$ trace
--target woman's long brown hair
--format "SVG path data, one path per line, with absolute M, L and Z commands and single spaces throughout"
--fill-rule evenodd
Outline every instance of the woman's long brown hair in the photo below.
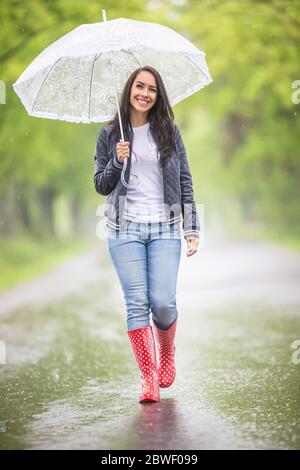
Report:
M 155 76 L 157 87 L 157 96 L 155 104 L 148 112 L 148 118 L 150 125 L 150 130 L 157 147 L 158 152 L 160 152 L 160 156 L 159 163 L 161 167 L 165 165 L 170 157 L 171 158 L 172 152 L 175 142 L 175 132 L 173 123 L 174 119 L 174 114 L 167 95 L 165 87 L 159 72 L 150 66 L 144 66 L 137 69 L 131 74 L 126 83 L 123 91 L 120 106 L 120 111 L 124 133 L 124 139 L 130 122 L 130 98 L 132 85 L 138 73 L 142 71 L 147 71 L 151 73 Z M 117 111 L 114 117 L 108 124 L 113 125 L 116 136 L 116 142 L 120 142 L 121 136 L 118 114 Z

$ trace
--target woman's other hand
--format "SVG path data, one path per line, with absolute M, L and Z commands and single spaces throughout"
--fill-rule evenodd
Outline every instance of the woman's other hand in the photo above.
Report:
M 187 245 L 187 251 L 186 255 L 189 256 L 191 256 L 197 252 L 199 243 L 199 238 L 195 236 L 191 236 L 186 239 Z

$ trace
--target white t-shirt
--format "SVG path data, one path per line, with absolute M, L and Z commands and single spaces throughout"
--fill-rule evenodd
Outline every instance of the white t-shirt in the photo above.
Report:
M 159 165 L 159 155 L 156 144 L 150 132 L 150 124 L 149 122 L 142 126 L 133 127 L 134 136 L 132 146 L 131 163 L 129 185 L 131 186 L 127 190 L 127 196 L 124 207 L 124 219 L 131 220 L 137 222 L 154 222 L 165 221 L 163 186 L 163 176 L 162 169 Z

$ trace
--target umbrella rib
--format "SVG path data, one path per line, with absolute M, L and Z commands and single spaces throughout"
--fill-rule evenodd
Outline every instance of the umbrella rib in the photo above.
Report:
M 199 70 L 207 79 L 208 80 L 210 80 L 210 77 L 204 72 L 203 71 L 199 66 L 192 58 L 187 55 L 184 56 L 187 57 Z
M 35 112 L 33 110 L 39 95 L 44 84 L 50 73 L 55 66 L 62 58 L 63 57 L 59 57 L 49 70 L 43 81 L 39 90 L 35 99 L 34 103 L 32 107 L 31 112 Z
M 129 51 L 133 56 L 135 60 L 136 60 L 140 67 L 142 67 L 142 65 L 131 50 L 132 49 L 128 49 Z
M 89 106 L 88 119 L 90 119 L 91 102 L 91 92 L 92 84 L 93 74 L 95 63 L 95 61 L 98 59 L 97 54 L 99 53 L 96 53 L 94 57 L 92 68 L 90 81 L 89 94 Z M 100 57 L 102 53 L 101 53 L 99 57 Z

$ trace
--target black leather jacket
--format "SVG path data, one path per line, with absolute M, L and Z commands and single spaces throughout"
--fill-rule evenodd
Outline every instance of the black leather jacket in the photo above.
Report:
M 175 146 L 171 157 L 162 169 L 163 173 L 164 199 L 164 208 L 167 220 L 167 226 L 181 221 L 181 215 L 183 218 L 183 226 L 184 238 L 194 235 L 199 237 L 200 226 L 199 219 L 193 195 L 193 184 L 184 144 L 179 129 L 175 123 Z M 115 133 L 112 133 L 113 125 L 105 125 L 100 131 L 98 135 L 94 157 L 95 165 L 95 173 L 94 177 L 95 189 L 99 194 L 108 196 L 104 214 L 107 218 L 107 225 L 118 230 L 119 230 L 123 221 L 122 217 L 127 190 L 120 178 L 124 163 L 119 163 L 117 159 Z M 124 129 L 124 136 L 125 140 L 130 141 L 130 157 L 127 161 L 127 165 L 124 176 L 125 180 L 128 184 L 130 172 L 132 145 L 134 134 L 130 123 L 126 133 Z

